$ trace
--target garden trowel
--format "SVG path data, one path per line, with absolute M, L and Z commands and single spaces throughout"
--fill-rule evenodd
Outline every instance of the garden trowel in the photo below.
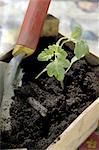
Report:
M 14 57 L 12 59 L 9 64 L 11 70 L 9 70 L 10 74 L 9 78 L 8 83 L 12 83 L 13 81 L 18 67 L 23 58 L 24 58 L 33 54 L 36 49 L 40 36 L 44 22 L 45 18 L 46 17 L 48 8 L 51 0 L 30 0 L 30 2 L 24 19 L 20 32 L 16 45 L 12 53 Z
M 13 82 L 15 78 L 17 71 L 18 68 L 23 58 L 27 57 L 33 54 L 36 49 L 39 39 L 42 29 L 44 21 L 46 17 L 48 8 L 51 0 L 30 0 L 28 8 L 22 25 L 18 39 L 15 47 L 12 53 L 14 57 L 13 57 L 9 63 L 7 68 L 5 72 L 4 83 L 4 91 L 1 106 L 1 126 L 0 128 L 3 130 L 10 130 L 11 125 L 10 124 L 10 112 L 9 112 L 11 104 L 12 103 L 11 96 L 13 96 Z

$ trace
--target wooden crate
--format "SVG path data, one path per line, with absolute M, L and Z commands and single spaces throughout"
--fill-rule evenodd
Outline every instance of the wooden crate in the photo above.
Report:
M 76 150 L 80 145 L 81 144 L 85 141 L 98 126 L 99 124 L 99 98 L 97 98 L 93 103 L 78 116 L 77 119 L 75 119 L 65 131 L 45 150 Z M 95 56 L 95 55 L 90 53 L 87 57 L 86 55 L 86 59 L 91 65 L 95 66 L 93 65 L 99 65 L 99 57 Z M 20 149 L 16 149 L 18 150 L 22 150 L 23 149 L 18 148 Z M 27 150 L 26 148 L 24 149 L 23 150 Z
M 80 114 L 77 118 L 78 119 L 75 119 L 65 131 L 45 150 L 76 150 L 80 145 L 81 144 L 84 142 L 99 125 L 99 98 L 97 98 L 93 103 Z M 87 61 L 94 65 L 98 65 L 99 63 L 99 59 L 98 57 L 93 55 L 94 54 L 90 54 L 87 58 L 86 56 Z M 18 150 L 22 150 L 23 149 L 18 148 L 20 149 L 16 149 Z M 24 149 L 23 150 L 27 150 L 26 148 Z M 5 66 L 6 68 L 6 65 Z
M 45 150 L 75 150 L 86 140 L 97 127 L 99 127 L 99 98 L 97 98 L 94 102 L 81 113 L 77 118 L 78 119 L 75 119 L 65 131 Z M 97 65 L 99 65 L 99 57 L 94 54 L 90 53 L 87 57 L 86 55 L 86 59 L 88 62 L 89 63 L 94 66 Z M 70 45 L 72 45 L 71 43 Z
M 58 140 L 59 138 L 56 139 L 55 142 L 50 145 L 47 149 L 48 150 L 76 150 L 89 136 L 98 126 L 99 114 L 99 98 L 94 102 L 84 111 L 79 116 L 75 121 L 73 121 L 71 125 L 59 136 L 60 138 L 60 140 Z

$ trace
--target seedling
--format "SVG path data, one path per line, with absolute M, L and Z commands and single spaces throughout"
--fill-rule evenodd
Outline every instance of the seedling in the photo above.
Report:
M 71 68 L 72 64 L 83 57 L 89 53 L 89 48 L 86 42 L 87 41 L 85 41 L 81 39 L 82 33 L 82 29 L 80 25 L 78 25 L 73 31 L 70 37 L 69 38 L 65 37 L 60 38 L 56 43 L 57 44 L 50 45 L 41 52 L 38 56 L 38 60 L 41 61 L 48 61 L 49 63 L 43 70 L 41 73 L 40 72 L 36 78 L 37 79 L 42 73 L 47 72 L 48 76 L 50 77 L 54 76 L 57 80 L 61 82 L 61 86 L 64 79 L 65 73 Z M 68 42 L 71 41 L 75 43 L 74 53 L 75 55 L 71 60 L 70 62 L 67 58 L 68 53 L 67 55 L 67 52 L 63 49 L 63 45 Z

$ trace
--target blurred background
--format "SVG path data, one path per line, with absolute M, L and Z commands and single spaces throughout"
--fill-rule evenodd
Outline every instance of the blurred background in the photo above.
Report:
M 52 0 L 48 13 L 49 13 L 59 18 L 60 22 L 59 32 L 66 36 L 68 36 L 76 25 L 79 24 L 81 25 L 84 31 L 83 36 L 84 39 L 89 43 L 90 49 L 92 52 L 99 56 L 99 0 Z M 29 0 L 0 0 L 0 56 L 13 48 L 16 42 L 25 13 L 26 10 L 28 6 Z M 94 132 L 88 139 L 80 148 L 80 150 L 88 149 L 86 147 L 91 146 L 89 145 L 87 144 L 95 145 L 96 141 L 98 142 L 99 140 L 99 132 Z
M 99 0 L 52 0 L 49 10 L 49 13 L 54 15 L 55 16 L 60 19 L 60 25 L 59 32 L 63 34 L 64 35 L 68 36 L 76 24 L 80 24 L 82 27 L 84 31 L 83 36 L 83 38 L 87 40 L 89 44 L 90 48 L 91 51 L 99 56 Z M 29 0 L 0 0 L 0 54 L 4 52 L 5 51 L 7 51 L 12 48 L 16 41 L 19 31 L 21 24 L 23 20 L 24 15 L 29 2 Z

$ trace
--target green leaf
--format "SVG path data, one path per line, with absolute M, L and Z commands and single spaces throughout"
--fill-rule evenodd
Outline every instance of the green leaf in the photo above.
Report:
M 46 68 L 47 68 L 47 72 L 48 76 L 53 77 L 51 76 L 55 76 L 55 77 L 58 81 L 62 81 L 64 78 L 65 70 L 62 66 L 58 61 L 59 60 L 56 60 L 54 61 L 49 64 L 48 64 Z
M 60 59 L 66 59 L 67 55 L 67 52 L 59 46 L 58 47 L 56 44 L 57 48 L 55 52 L 55 56 Z
M 65 68 L 67 68 L 70 64 L 69 60 L 66 59 L 67 55 L 67 52 L 58 45 L 53 44 L 53 45 L 48 46 L 48 49 L 46 49 L 42 52 L 39 54 L 38 59 L 40 61 L 46 61 L 50 60 L 51 61 L 46 67 L 36 78 L 38 78 L 43 72 L 47 71 L 48 76 L 53 77 L 51 76 L 55 76 L 56 79 L 60 81 L 64 79 Z M 55 58 L 53 61 L 49 59 L 53 58 L 51 57 Z
M 79 25 L 75 27 L 71 35 L 71 39 L 72 38 L 76 40 L 79 40 L 81 38 L 82 34 L 82 27 Z
M 63 49 L 59 46 L 54 44 L 47 47 L 49 48 L 47 49 L 48 48 L 44 49 L 45 50 L 41 52 L 38 56 L 38 60 L 41 61 L 48 61 L 49 60 L 55 55 L 59 58 L 66 58 L 67 54 L 66 50 L 65 52 L 64 49 Z
M 57 49 L 57 45 L 55 44 L 51 45 L 49 45 L 48 48 L 50 50 L 56 51 Z
M 79 60 L 82 56 L 83 57 L 89 53 L 89 48 L 86 42 L 84 41 L 80 41 L 75 44 L 74 53 Z
M 58 59 L 59 64 L 64 68 L 68 68 L 70 65 L 70 61 L 67 59 Z
M 50 63 L 46 66 L 47 70 L 47 73 L 49 77 L 52 77 L 55 73 L 54 74 L 55 70 L 54 68 L 55 66 L 54 61 Z
M 47 48 L 49 49 L 45 48 L 47 49 L 43 49 L 45 50 L 41 52 L 38 56 L 38 60 L 41 61 L 47 61 L 53 57 L 54 55 L 54 49 L 53 48 L 51 49 Z M 51 47 L 52 47 L 52 46 L 51 45 Z

